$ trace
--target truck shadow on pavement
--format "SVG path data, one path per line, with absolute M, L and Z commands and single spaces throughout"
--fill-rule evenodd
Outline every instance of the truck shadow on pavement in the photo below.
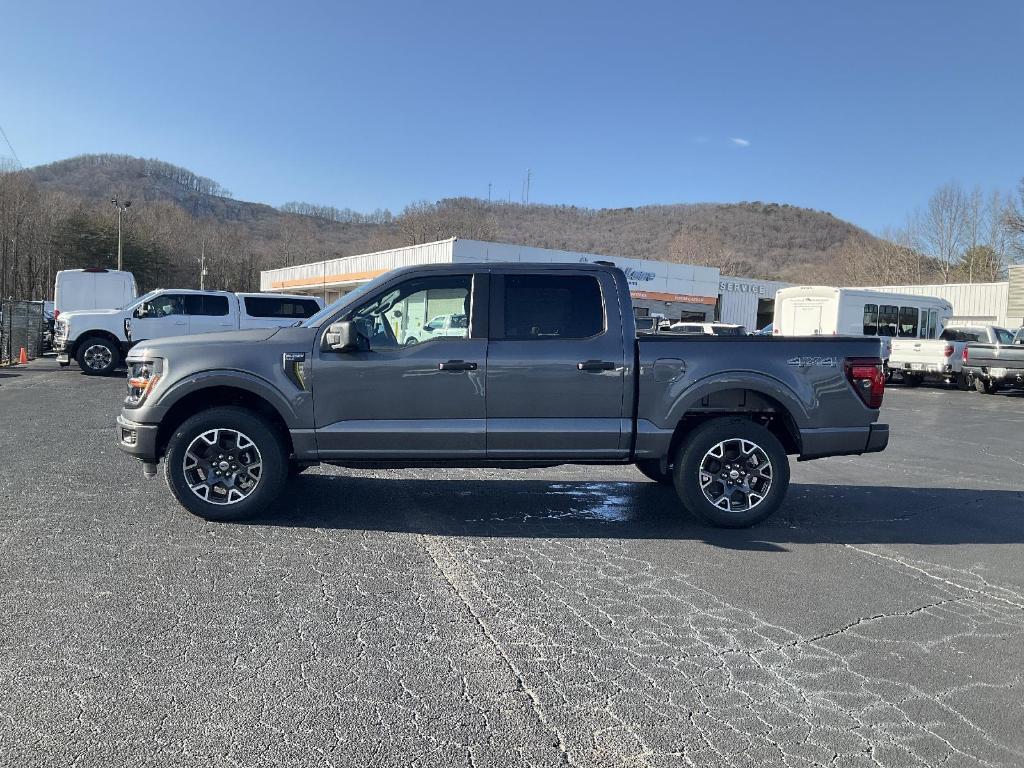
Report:
M 448 536 L 546 538 L 701 539 L 712 545 L 732 549 L 785 551 L 784 543 L 915 543 L 919 544 L 1024 543 L 1024 491 L 870 486 L 834 486 L 793 483 L 784 506 L 769 520 L 748 530 L 715 529 L 684 512 L 673 489 L 648 482 L 500 480 L 451 478 L 437 480 L 310 474 L 294 480 L 281 503 L 254 523 L 262 525 L 398 532 Z

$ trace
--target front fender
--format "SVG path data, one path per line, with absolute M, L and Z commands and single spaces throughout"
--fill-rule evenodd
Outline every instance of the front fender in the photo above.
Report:
M 158 393 L 157 399 L 151 403 L 144 404 L 138 411 L 137 420 L 149 423 L 157 422 L 180 400 L 199 391 L 216 387 L 224 387 L 242 390 L 258 396 L 270 404 L 290 429 L 301 427 L 297 415 L 309 396 L 309 392 L 299 391 L 290 399 L 269 381 L 253 374 L 235 370 L 211 370 L 192 374 L 173 383 L 169 388 Z

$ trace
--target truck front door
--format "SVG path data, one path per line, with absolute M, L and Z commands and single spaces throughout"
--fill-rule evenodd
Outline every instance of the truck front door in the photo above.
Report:
M 623 412 L 627 365 L 631 365 L 634 339 L 629 339 L 628 361 L 622 328 L 620 308 L 614 278 L 608 272 L 546 271 L 542 274 L 495 269 L 491 276 L 490 340 L 487 362 L 487 455 L 489 459 L 587 459 L 625 458 L 628 454 L 632 414 Z
M 189 334 L 186 304 L 187 294 L 163 293 L 138 306 L 129 320 L 131 332 L 131 342 L 136 344 L 142 341 Z
M 487 361 L 486 315 L 483 307 L 475 308 L 476 296 L 486 296 L 487 274 L 451 273 L 418 275 L 384 286 L 333 321 L 350 320 L 369 340 L 369 351 L 340 352 L 324 351 L 319 343 L 314 353 L 312 384 L 317 445 L 322 458 L 380 460 L 483 459 L 485 455 L 485 380 Z M 433 337 L 419 340 L 411 333 L 439 314 L 464 313 L 476 319 L 458 335 Z M 324 325 L 318 338 L 327 333 Z

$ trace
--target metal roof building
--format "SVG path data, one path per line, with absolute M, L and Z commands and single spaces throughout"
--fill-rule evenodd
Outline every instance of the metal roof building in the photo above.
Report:
M 378 275 L 399 267 L 428 263 L 516 262 L 573 263 L 612 262 L 623 270 L 629 282 L 635 305 L 643 311 L 659 312 L 673 319 L 713 319 L 719 298 L 719 269 L 658 261 L 622 258 L 603 255 L 455 238 L 440 241 L 265 271 L 261 273 L 261 290 L 307 293 L 320 296 L 329 303 Z

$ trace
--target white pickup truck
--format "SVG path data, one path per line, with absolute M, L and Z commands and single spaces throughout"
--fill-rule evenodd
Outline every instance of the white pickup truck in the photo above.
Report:
M 55 323 L 54 346 L 59 364 L 66 367 L 73 358 L 85 374 L 108 375 L 119 366 L 128 350 L 136 343 L 160 338 L 216 332 L 289 326 L 312 316 L 323 307 L 322 301 L 312 296 L 262 293 L 237 293 L 180 289 L 158 289 L 135 299 L 121 309 L 77 311 L 62 313 Z
M 1012 334 L 1007 330 L 993 326 L 963 326 L 944 329 L 938 339 L 897 338 L 892 340 L 888 365 L 889 371 L 900 377 L 905 385 L 913 387 L 920 385 L 925 379 L 933 379 L 956 385 L 961 389 L 967 389 L 970 385 L 962 371 L 962 352 L 969 343 L 999 344 L 1003 338 L 1012 338 Z

